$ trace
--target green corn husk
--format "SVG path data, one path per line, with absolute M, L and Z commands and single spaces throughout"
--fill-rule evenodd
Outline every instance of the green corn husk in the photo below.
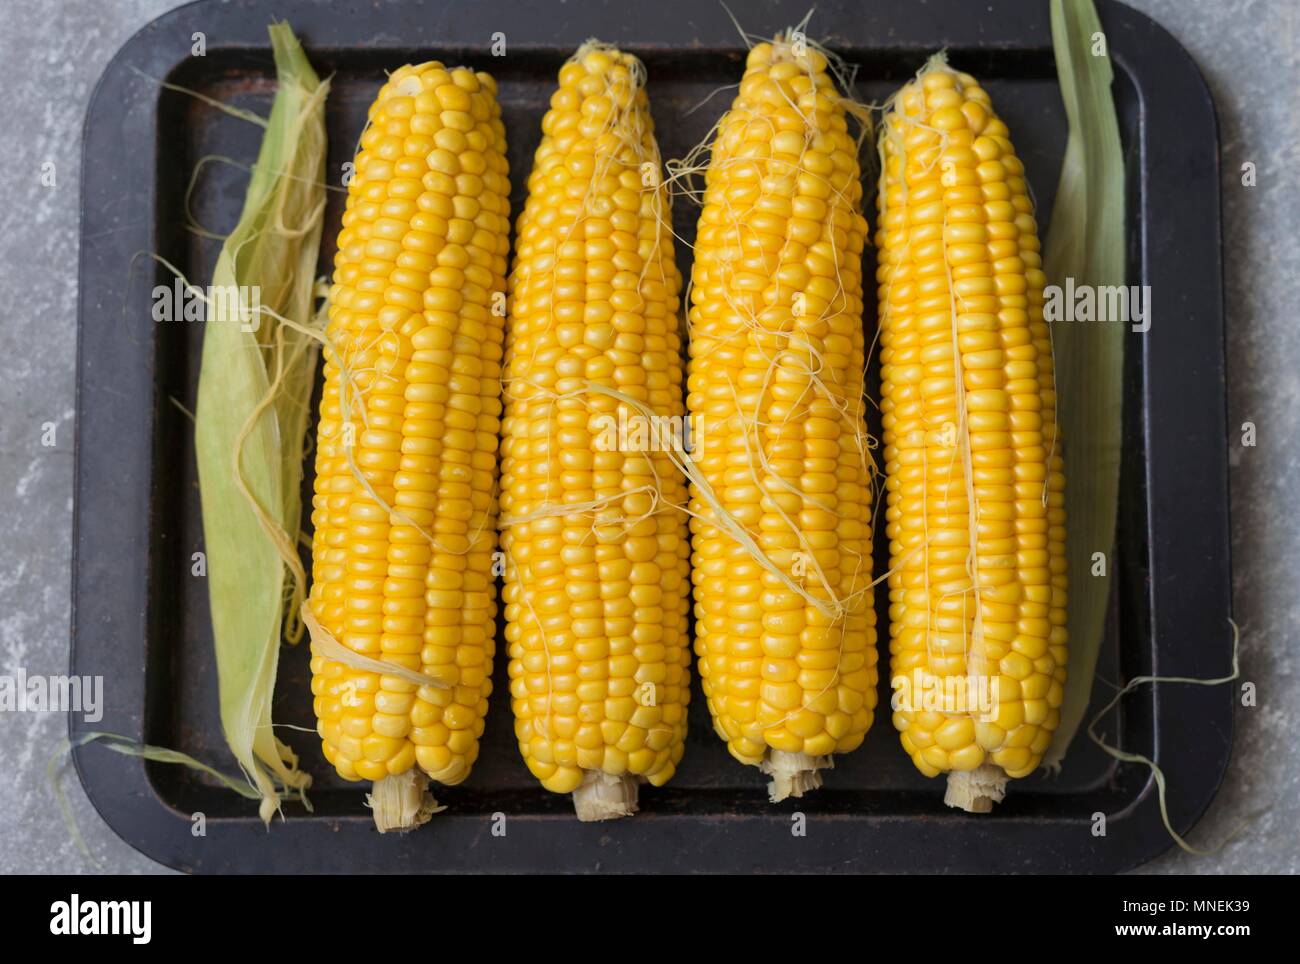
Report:
M 1066 457 L 1067 556 L 1070 576 L 1068 677 L 1059 725 L 1043 765 L 1057 769 L 1081 724 L 1090 698 L 1110 594 L 1122 437 L 1122 381 L 1125 326 L 1112 322 L 1064 322 L 1052 325 L 1060 426 Z M 1049 283 L 1063 285 L 1069 277 L 1078 285 L 1123 285 L 1125 281 L 1125 169 L 1111 87 L 1113 73 L 1108 53 L 1093 54 L 1094 38 L 1102 29 L 1092 0 L 1051 0 L 1051 23 L 1058 77 L 1069 122 L 1068 141 L 1045 245 L 1044 268 Z M 1092 556 L 1098 551 L 1106 554 L 1105 576 L 1093 576 Z
M 303 634 L 298 615 L 307 582 L 298 554 L 304 445 L 322 321 L 315 311 L 315 274 L 325 203 L 324 167 L 326 154 L 324 105 L 329 83 L 319 80 L 287 23 L 269 27 L 278 77 L 277 91 L 239 222 L 220 251 L 212 283 L 214 291 L 260 289 L 260 310 L 244 317 L 232 299 L 209 300 L 196 412 L 196 442 L 214 642 L 218 669 L 221 719 L 227 743 L 261 800 L 260 815 L 268 822 L 279 807 L 281 793 L 305 790 L 311 779 L 297 768 L 296 756 L 272 733 L 271 706 L 282 634 L 294 642 Z

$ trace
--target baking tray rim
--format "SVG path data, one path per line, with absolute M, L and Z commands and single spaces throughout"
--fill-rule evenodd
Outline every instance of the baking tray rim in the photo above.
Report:
M 1193 608 L 1231 614 L 1231 575 L 1229 554 L 1226 449 L 1226 394 L 1224 387 L 1223 309 L 1221 279 L 1220 219 L 1218 182 L 1217 123 L 1209 90 L 1196 64 L 1171 35 L 1148 17 L 1113 0 L 1099 0 L 1099 8 L 1113 45 L 1111 49 L 1117 68 L 1130 76 L 1143 107 L 1139 127 L 1139 149 L 1144 157 L 1150 146 L 1146 99 L 1151 90 L 1183 84 L 1183 93 L 1199 93 L 1194 104 L 1180 104 L 1179 121 L 1183 127 L 1199 126 L 1212 137 L 1215 147 L 1211 190 L 1191 200 L 1173 197 L 1168 185 L 1148 182 L 1150 172 L 1145 162 L 1141 167 L 1144 207 L 1149 213 L 1155 199 L 1167 202 L 1175 213 L 1184 213 L 1192 206 L 1212 230 L 1213 251 L 1209 253 L 1212 270 L 1194 273 L 1184 283 L 1192 290 L 1201 289 L 1199 296 L 1190 299 L 1212 315 L 1215 331 L 1199 333 L 1200 362 L 1219 378 L 1215 390 L 1202 393 L 1218 400 L 1212 427 L 1224 430 L 1210 435 L 1220 443 L 1201 453 L 1191 477 L 1204 481 L 1211 495 L 1222 495 L 1210 502 L 1220 524 L 1204 525 L 1215 520 L 1198 515 L 1185 521 L 1210 529 L 1209 538 L 1220 551 L 1216 577 L 1217 605 L 1210 603 L 1204 593 L 1195 599 L 1208 604 Z M 170 11 L 144 26 L 119 49 L 102 74 L 89 101 L 84 127 L 79 264 L 76 412 L 78 430 L 74 450 L 75 494 L 73 529 L 71 659 L 73 673 L 97 650 L 87 631 L 88 615 L 96 612 L 96 603 L 121 604 L 125 599 L 95 599 L 86 592 L 90 563 L 82 539 L 98 535 L 103 518 L 96 518 L 93 510 L 122 510 L 122 504 L 93 484 L 86 471 L 97 449 L 80 430 L 92 405 L 105 402 L 104 384 L 96 384 L 87 371 L 88 343 L 103 334 L 88 322 L 96 312 L 86 284 L 89 242 L 97 238 L 86 230 L 97 218 L 87 216 L 88 201 L 104 187 L 112 166 L 93 163 L 91 137 L 109 88 L 130 82 L 135 67 L 154 77 L 166 77 L 189 57 L 189 31 L 177 29 L 201 9 L 222 6 L 213 15 L 237 13 L 240 7 L 257 9 L 255 1 L 221 5 L 214 0 L 199 0 Z M 75 769 L 88 797 L 102 819 L 128 844 L 168 866 L 189 869 L 237 869 L 241 849 L 231 848 L 212 862 L 210 852 L 200 856 L 190 832 L 190 819 L 158 796 L 143 760 L 102 753 L 114 765 L 105 767 L 83 748 L 73 751 Z M 1211 738 L 1200 748 L 1211 755 L 1198 757 L 1197 766 L 1174 786 L 1177 790 L 1175 825 L 1190 828 L 1206 809 L 1224 778 L 1230 753 L 1233 703 L 1230 688 L 1225 688 L 1224 699 L 1211 699 L 1202 692 L 1200 700 L 1185 699 L 1168 687 L 1155 702 L 1157 713 L 1155 724 L 1157 736 L 1163 725 L 1197 723 Z M 1158 836 L 1149 832 L 1159 821 L 1151 801 L 1153 783 L 1148 780 L 1141 792 L 1122 810 L 1109 816 L 1113 844 L 1117 826 L 1125 836 L 1144 842 L 1140 849 L 1125 852 L 1123 847 L 1106 848 L 1119 859 L 1097 859 L 1088 870 L 1117 870 L 1135 866 L 1165 851 L 1172 843 L 1161 828 Z M 132 613 L 117 605 L 118 614 L 142 630 L 129 638 L 113 640 L 121 665 L 133 665 L 132 657 L 140 654 L 141 676 L 115 684 L 119 692 L 127 692 L 137 710 L 127 736 L 143 738 L 144 662 L 149 616 L 147 609 Z M 290 854 L 301 851 L 307 839 L 316 839 L 320 829 L 333 835 L 345 828 L 364 830 L 370 822 L 363 814 L 351 819 L 296 817 L 273 828 L 270 837 L 256 841 L 256 846 Z M 151 342 L 139 362 L 150 377 L 146 386 L 132 386 L 136 395 L 127 401 L 146 402 L 146 421 L 135 426 L 143 443 L 137 454 L 150 478 L 152 467 L 153 359 Z M 145 170 L 146 217 L 128 237 L 142 238 L 142 248 L 154 239 L 154 169 L 152 152 L 127 154 L 124 164 Z M 909 814 L 825 814 L 826 819 L 860 825 L 862 834 L 897 833 L 901 826 L 919 818 Z M 775 810 L 744 814 L 687 814 L 685 820 L 719 827 L 744 823 L 760 827 L 774 822 L 787 826 L 787 814 Z M 218 49 L 263 49 L 267 47 L 260 18 L 251 26 L 242 26 L 235 16 Z M 682 819 L 650 809 L 617 829 L 633 850 L 644 835 L 664 822 Z M 965 827 L 970 819 L 953 814 L 938 813 L 919 819 L 931 839 L 951 838 L 955 828 Z M 1034 28 L 1041 31 L 1041 19 L 1031 25 L 1032 17 L 1021 20 L 1020 34 L 996 45 L 997 49 L 1043 49 L 1042 37 L 1033 37 Z M 307 0 L 296 0 L 276 12 L 293 23 L 316 22 L 324 4 Z M 151 547 L 147 537 L 150 514 L 148 499 L 138 498 L 135 506 L 145 529 L 134 533 L 141 548 L 137 561 L 147 570 Z M 599 847 L 580 856 L 570 848 L 577 861 L 564 865 L 570 869 L 589 869 L 618 856 Z M 157 136 L 159 98 L 133 103 L 132 110 L 143 110 L 146 133 Z M 1142 220 L 1141 254 L 1144 280 L 1149 280 L 1152 265 L 1149 217 Z M 995 844 L 1017 818 L 990 821 L 979 836 L 984 844 Z M 264 833 L 254 817 L 219 821 L 254 842 L 248 831 L 261 838 Z M 1171 604 L 1152 605 L 1152 618 L 1155 625 L 1155 660 L 1161 663 L 1161 616 L 1171 611 Z M 1163 530 L 1176 536 L 1182 531 L 1157 498 L 1149 501 L 1154 527 L 1156 515 L 1169 525 Z M 449 828 L 483 820 L 479 814 L 445 814 L 440 817 L 441 826 Z M 520 823 L 551 827 L 559 818 L 549 815 L 528 814 L 510 818 Z M 1151 421 L 1151 407 L 1157 399 L 1151 385 L 1152 369 L 1144 364 L 1144 385 L 1147 395 L 1144 418 Z M 886 49 L 929 50 L 936 45 L 901 37 Z M 371 49 L 407 49 L 428 44 L 388 38 Z M 1077 820 L 1047 819 L 1024 820 L 1038 828 L 1076 826 Z M 1127 50 L 1123 37 L 1141 29 L 1145 46 L 1140 52 Z M 953 13 L 963 8 L 956 0 L 940 0 L 929 5 L 931 11 L 946 9 Z M 836 860 L 801 862 L 796 869 L 803 870 L 836 864 Z M 1143 345 L 1143 355 L 1150 357 L 1159 334 L 1154 324 L 1152 336 Z M 618 38 L 632 48 L 653 49 L 662 45 Z M 69 717 L 70 736 L 75 737 L 87 728 Z M 174 37 L 174 60 L 165 44 L 154 42 L 161 36 Z M 119 437 L 112 444 L 112 452 L 119 456 L 128 448 Z M 405 6 L 416 9 L 437 9 L 441 4 L 416 2 Z M 1154 459 L 1148 459 L 1147 484 L 1153 486 Z M 1177 762 L 1177 754 L 1166 748 L 1161 762 Z M 585 835 L 583 829 L 564 817 L 577 835 Z M 308 49 L 313 47 L 310 29 L 303 31 Z M 320 49 L 337 50 L 344 45 L 319 44 Z M 794 8 L 798 4 L 784 3 L 768 9 Z M 1154 538 L 1151 545 L 1153 577 L 1156 550 Z M 1157 578 L 1152 578 L 1151 592 L 1158 596 Z M 507 869 L 507 863 L 482 869 L 492 870 Z M 398 866 L 399 870 L 421 870 L 419 866 Z M 114 541 L 110 538 L 100 548 L 111 549 Z M 949 42 L 949 46 L 965 50 L 964 44 Z M 475 870 L 448 865 L 445 869 Z M 382 844 L 371 841 L 379 854 Z M 1184 335 L 1178 342 L 1185 347 L 1187 339 Z M 143 496 L 148 487 L 138 486 Z M 725 47 L 727 38 L 718 40 Z

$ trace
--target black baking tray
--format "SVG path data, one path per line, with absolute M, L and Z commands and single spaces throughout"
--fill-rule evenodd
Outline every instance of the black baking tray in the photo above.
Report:
M 202 335 L 201 325 L 151 321 L 150 290 L 172 278 L 139 252 L 156 251 L 202 284 L 209 276 L 219 245 L 184 229 L 186 188 L 199 159 L 216 153 L 251 162 L 260 130 L 194 99 L 157 86 L 163 79 L 265 114 L 275 86 L 265 26 L 274 18 L 290 21 L 321 75 L 331 75 L 328 172 L 338 184 L 385 70 L 426 58 L 473 65 L 496 75 L 507 129 L 516 214 L 557 69 L 579 43 L 595 35 L 643 58 L 663 155 L 679 156 L 703 137 L 728 102 L 743 66 L 744 44 L 722 4 L 687 0 L 491 3 L 204 0 L 166 14 L 137 33 L 111 61 L 92 99 L 85 124 L 80 263 L 72 672 L 105 677 L 103 729 L 186 751 L 230 773 L 236 768 L 220 736 L 206 584 L 189 573 L 202 539 L 191 421 Z M 994 814 L 974 817 L 944 808 L 941 783 L 921 778 L 902 751 L 889 720 L 887 690 L 864 748 L 839 759 L 823 790 L 800 800 L 769 806 L 760 774 L 733 761 L 712 732 L 696 681 L 685 760 L 669 787 L 643 790 L 641 814 L 613 824 L 579 825 L 567 799 L 542 791 L 518 758 L 499 643 L 494 696 L 478 765 L 468 783 L 437 794 L 451 809 L 406 838 L 375 833 L 359 785 L 343 783 L 322 760 L 314 733 L 282 730 L 315 778 L 312 814 L 292 803 L 268 834 L 249 803 L 187 768 L 146 763 L 89 746 L 75 752 L 76 769 L 97 812 L 131 845 L 174 869 L 210 872 L 762 871 L 1101 872 L 1133 868 L 1169 847 L 1148 771 L 1116 765 L 1082 735 L 1060 776 L 1019 780 Z M 1212 99 L 1192 59 L 1161 26 L 1117 2 L 1098 2 L 1116 72 L 1115 92 L 1129 174 L 1129 283 L 1151 285 L 1155 310 L 1149 333 L 1127 335 L 1125 439 L 1114 590 L 1100 674 L 1107 682 L 1150 673 L 1216 678 L 1229 669 L 1230 580 L 1218 142 Z M 1067 132 L 1054 71 L 1047 0 L 831 2 L 819 2 L 808 31 L 858 67 L 857 96 L 878 103 L 942 47 L 954 64 L 981 77 L 1017 141 L 1042 220 L 1049 213 Z M 1232 689 L 1167 685 L 1131 694 L 1105 727 L 1109 737 L 1159 760 L 1170 782 L 1170 819 L 1184 831 L 1202 814 L 1222 779 L 1232 743 Z M 194 218 L 212 230 L 230 230 L 241 204 L 246 174 L 226 164 L 207 164 L 190 203 Z M 274 712 L 278 723 L 312 726 L 307 647 L 284 648 Z M 746 30 L 765 36 L 804 18 L 808 0 L 734 6 Z M 343 196 L 332 191 L 320 271 L 328 271 Z M 697 211 L 678 201 L 674 226 L 690 242 Z M 195 812 L 206 814 L 207 836 L 191 835 Z M 796 811 L 807 816 L 806 836 L 790 832 Z M 491 55 L 496 32 L 505 33 L 506 56 Z M 507 816 L 505 837 L 490 832 L 496 814 Z M 197 31 L 206 38 L 206 55 L 191 55 Z M 679 264 L 689 272 L 690 247 L 678 244 Z M 874 298 L 868 295 L 866 326 L 875 329 Z M 1107 815 L 1105 836 L 1095 835 L 1095 814 Z M 90 728 L 73 716 L 72 737 Z M 1094 705 L 1112 692 L 1099 682 Z

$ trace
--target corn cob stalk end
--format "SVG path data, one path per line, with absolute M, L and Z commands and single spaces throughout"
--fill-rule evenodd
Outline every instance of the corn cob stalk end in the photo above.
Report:
M 759 765 L 760 771 L 772 777 L 768 787 L 770 802 L 777 803 L 791 797 L 802 797 L 805 793 L 821 788 L 822 782 L 819 770 L 833 768 L 833 757 L 829 755 L 815 756 L 800 752 L 791 752 L 772 749 Z
M 638 808 L 638 781 L 629 774 L 613 775 L 599 771 L 587 770 L 584 775 L 583 782 L 572 794 L 576 817 L 583 822 L 596 822 L 630 816 L 636 813 Z
M 415 829 L 428 822 L 432 815 L 447 808 L 440 806 L 430 791 L 428 777 L 420 771 L 413 769 L 397 775 L 391 775 L 374 783 L 372 792 L 367 795 L 367 805 L 371 808 L 376 828 L 381 833 L 392 831 L 405 832 Z
M 949 773 L 944 800 L 946 805 L 972 813 L 987 813 L 992 811 L 993 805 L 1004 800 L 1008 777 L 1006 773 L 1000 766 L 985 764 L 972 771 L 954 771 Z

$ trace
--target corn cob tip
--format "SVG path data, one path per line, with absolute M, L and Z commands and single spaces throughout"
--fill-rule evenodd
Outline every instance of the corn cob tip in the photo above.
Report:
M 621 818 L 635 814 L 638 808 L 638 781 L 629 774 L 613 775 L 598 771 L 586 771 L 581 786 L 572 793 L 577 818 L 582 822 L 594 822 Z
M 574 65 L 589 75 L 605 76 L 616 70 L 614 77 L 625 80 L 633 93 L 645 87 L 646 73 L 644 65 L 636 55 L 622 50 L 617 45 L 589 37 L 570 57 L 566 64 Z M 562 71 L 561 82 L 566 78 Z
M 953 771 L 948 774 L 947 786 L 944 799 L 946 805 L 972 813 L 987 813 L 992 811 L 993 804 L 1004 800 L 1008 777 L 1001 767 L 990 764 L 984 764 L 971 771 Z
M 827 68 L 829 62 L 825 52 L 812 41 L 804 38 L 795 28 L 778 33 L 770 42 L 760 43 L 751 49 L 747 58 L 747 65 L 765 65 L 787 62 L 793 62 L 815 73 L 819 73 Z
M 381 833 L 395 831 L 403 833 L 417 828 L 428 822 L 432 815 L 447 808 L 440 806 L 429 789 L 429 778 L 418 770 L 412 769 L 397 775 L 391 775 L 374 783 L 371 793 L 367 795 L 367 805 L 371 808 L 376 828 Z
M 814 756 L 800 752 L 791 752 L 773 749 L 759 765 L 760 771 L 773 777 L 768 788 L 770 802 L 777 803 L 791 797 L 797 798 L 823 785 L 819 770 L 833 768 L 833 759 L 830 755 Z

